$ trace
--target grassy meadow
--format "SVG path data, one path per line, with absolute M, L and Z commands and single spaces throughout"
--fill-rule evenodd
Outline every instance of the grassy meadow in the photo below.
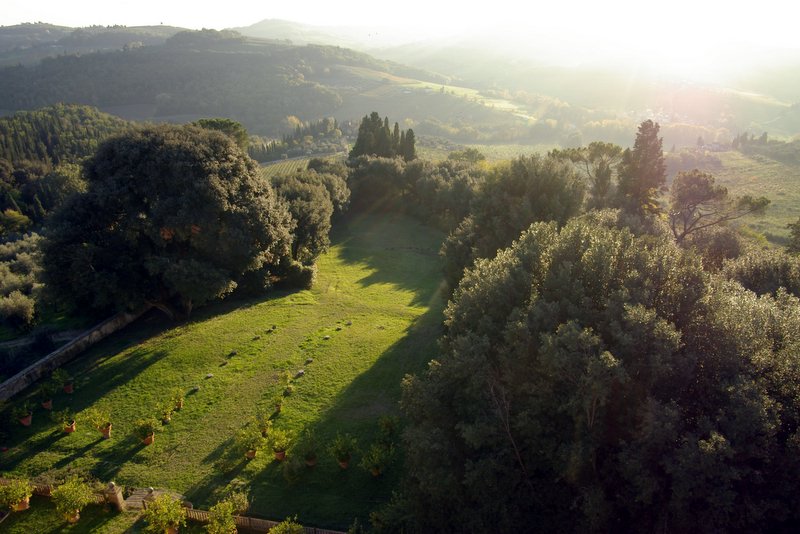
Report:
M 727 187 L 732 194 L 741 195 L 765 196 L 770 199 L 771 203 L 763 216 L 744 218 L 746 225 L 766 237 L 768 241 L 778 244 L 784 244 L 788 237 L 787 223 L 796 222 L 800 216 L 800 168 L 759 156 L 750 157 L 737 151 L 718 153 L 724 167 L 712 171 L 718 183 Z
M 402 451 L 397 451 L 386 473 L 377 478 L 358 466 L 361 454 L 355 454 L 349 470 L 342 470 L 326 449 L 338 431 L 355 436 L 362 451 L 378 438 L 378 417 L 398 413 L 400 382 L 404 374 L 421 370 L 434 357 L 441 324 L 440 271 L 437 252 L 442 235 L 403 216 L 364 216 L 339 225 L 332 237 L 332 249 L 318 260 L 318 277 L 312 290 L 273 292 L 264 297 L 250 300 L 232 299 L 197 311 L 187 323 L 170 325 L 162 315 L 153 311 L 127 330 L 104 341 L 70 364 L 67 370 L 77 379 L 74 395 L 58 394 L 54 409 L 70 406 L 77 413 L 78 431 L 65 435 L 42 408 L 37 408 L 30 429 L 11 423 L 10 450 L 0 455 L 0 471 L 28 475 L 62 475 L 75 472 L 130 487 L 162 487 L 182 493 L 198 507 L 209 508 L 231 482 L 250 489 L 252 503 L 249 514 L 276 520 L 296 514 L 302 523 L 343 529 L 388 499 L 398 482 Z M 265 449 L 249 462 L 234 449 L 234 435 L 261 409 L 272 410 L 272 399 L 283 391 L 286 372 L 293 376 L 302 369 L 306 374 L 293 380 L 294 389 L 272 421 L 274 426 L 299 436 L 302 431 L 312 431 L 318 442 L 319 464 L 312 469 L 304 466 L 287 479 L 282 465 Z M 187 392 L 185 407 L 156 432 L 155 443 L 146 447 L 134 435 L 134 424 L 140 418 L 159 415 L 157 407 L 176 386 Z M 110 409 L 113 426 L 112 440 L 105 440 L 80 417 L 90 407 Z M 42 530 L 20 517 L 11 531 Z M 40 512 L 25 512 L 32 522 Z

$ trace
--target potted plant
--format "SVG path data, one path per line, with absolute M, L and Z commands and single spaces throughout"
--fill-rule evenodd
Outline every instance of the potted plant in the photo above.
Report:
M 52 410 L 53 406 L 53 397 L 56 392 L 58 388 L 56 384 L 51 381 L 47 381 L 40 385 L 38 392 L 38 396 L 42 407 L 47 410 Z
M 111 419 L 109 411 L 102 408 L 92 407 L 85 411 L 83 415 L 90 425 L 102 434 L 104 439 L 109 439 L 111 436 L 112 424 L 110 420 Z
M 74 393 L 74 382 L 72 377 L 63 369 L 60 368 L 55 370 L 52 374 L 52 379 L 54 383 L 62 387 L 64 392 L 70 394 Z
M 140 419 L 136 424 L 136 433 L 145 445 L 149 445 L 153 443 L 156 429 L 158 426 L 158 422 L 152 418 L 148 418 L 144 419 Z
M 210 534 L 237 534 L 236 523 L 234 517 L 234 504 L 226 499 L 209 508 L 208 523 L 205 530 Z
M 175 407 L 173 400 L 171 399 L 160 404 L 159 409 L 160 414 L 161 412 L 161 420 L 163 425 L 170 424 L 172 415 L 174 413 Z
M 145 530 L 151 532 L 175 534 L 180 526 L 185 526 L 187 513 L 180 500 L 168 494 L 162 494 L 146 504 L 143 514 L 144 518 L 148 524 Z
M 257 451 L 263 448 L 266 444 L 266 440 L 259 432 L 254 429 L 248 428 L 243 428 L 239 433 L 236 440 L 240 448 L 248 459 L 252 459 L 256 457 Z
M 13 410 L 13 416 L 18 419 L 21 425 L 26 426 L 30 426 L 32 423 L 32 410 L 29 402 L 24 402 Z
M 94 496 L 90 487 L 78 478 L 73 477 L 57 487 L 52 492 L 52 500 L 58 512 L 64 516 L 69 523 L 76 523 L 80 517 L 80 511 L 88 504 L 92 502 Z
M 4 485 L 0 485 L 0 505 L 4 508 L 9 508 L 13 511 L 22 511 L 29 508 L 29 500 L 33 493 L 33 485 L 26 479 L 11 479 Z
M 280 413 L 282 408 L 283 398 L 283 396 L 278 395 L 274 397 L 273 398 L 272 403 L 275 408 L 275 413 Z
M 178 387 L 173 389 L 171 398 L 172 400 L 174 410 L 177 411 L 181 410 L 183 408 L 185 399 L 185 394 L 182 388 Z
M 318 456 L 317 452 L 318 448 L 317 440 L 313 434 L 307 432 L 301 437 L 299 451 L 303 458 L 307 467 L 313 467 L 317 464 Z
M 264 410 L 259 410 L 255 417 L 255 423 L 263 437 L 267 438 L 272 428 L 272 424 L 271 415 Z
M 335 438 L 330 449 L 331 453 L 336 459 L 342 469 L 347 469 L 353 452 L 356 448 L 356 440 L 348 434 L 344 434 L 339 433 Z
M 385 446 L 381 443 L 373 443 L 363 456 L 360 465 L 371 473 L 375 477 L 380 476 L 386 467 L 393 452 L 393 448 Z
M 55 421 L 61 423 L 62 427 L 64 433 L 70 433 L 75 432 L 76 428 L 76 423 L 75 416 L 69 408 L 65 408 L 64 410 L 57 412 L 53 412 L 52 416 Z
M 269 440 L 274 453 L 275 459 L 279 461 L 284 461 L 286 454 L 286 452 L 289 447 L 291 439 L 289 434 L 285 431 L 280 429 L 272 429 Z

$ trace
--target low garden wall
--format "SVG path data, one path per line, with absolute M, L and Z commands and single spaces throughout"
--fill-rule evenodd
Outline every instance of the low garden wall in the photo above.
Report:
M 85 350 L 106 337 L 130 324 L 151 308 L 146 307 L 133 313 L 122 312 L 115 315 L 83 333 L 65 345 L 57 349 L 7 380 L 0 385 L 0 400 L 6 400 L 16 394 L 55 369 L 69 362 Z

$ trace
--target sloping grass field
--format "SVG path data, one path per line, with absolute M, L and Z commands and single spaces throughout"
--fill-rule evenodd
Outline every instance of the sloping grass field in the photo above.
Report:
M 379 438 L 378 417 L 397 414 L 401 379 L 406 373 L 419 372 L 434 355 L 441 328 L 440 268 L 437 253 L 442 235 L 403 216 L 357 216 L 336 228 L 332 249 L 318 260 L 318 277 L 312 290 L 273 292 L 262 298 L 231 300 L 197 311 L 186 324 L 169 324 L 163 316 L 153 311 L 127 330 L 103 342 L 67 366 L 77 382 L 74 395 L 60 393 L 55 400 L 56 411 L 68 405 L 77 413 L 78 431 L 64 435 L 42 408 L 36 408 L 31 428 L 10 424 L 10 449 L 0 455 L 0 470 L 13 474 L 62 476 L 73 472 L 130 487 L 162 487 L 182 493 L 198 507 L 209 508 L 232 482 L 250 490 L 252 501 L 249 515 L 279 520 L 295 513 L 303 524 L 345 529 L 357 516 L 364 522 L 370 511 L 389 499 L 399 480 L 402 451 L 398 449 L 384 475 L 376 478 L 358 465 L 361 455 L 356 453 L 349 469 L 342 470 L 327 450 L 338 431 L 356 436 L 361 452 Z M 234 451 L 234 436 L 261 409 L 272 410 L 272 399 L 283 391 L 286 372 L 293 376 L 302 369 L 306 374 L 293 380 L 294 390 L 272 424 L 295 435 L 312 430 L 318 441 L 319 464 L 313 468 L 303 467 L 286 479 L 285 463 L 278 463 L 266 449 L 251 461 Z M 137 419 L 159 415 L 157 406 L 177 387 L 188 392 L 184 408 L 156 433 L 155 444 L 145 447 L 133 433 Z M 105 440 L 80 417 L 90 406 L 111 410 L 113 439 Z M 27 522 L 41 519 L 35 506 L 0 526 L 16 532 L 43 530 Z M 108 528 L 122 520 L 109 516 Z M 33 393 L 27 392 L 11 404 L 16 404 Z M 98 520 L 93 528 L 101 530 L 105 522 Z
M 800 168 L 759 156 L 750 157 L 737 151 L 718 153 L 724 167 L 712 171 L 718 183 L 727 187 L 733 195 L 742 195 L 765 196 L 772 201 L 763 216 L 744 218 L 745 224 L 766 237 L 771 242 L 784 245 L 790 233 L 786 227 L 788 223 L 797 221 L 800 216 Z

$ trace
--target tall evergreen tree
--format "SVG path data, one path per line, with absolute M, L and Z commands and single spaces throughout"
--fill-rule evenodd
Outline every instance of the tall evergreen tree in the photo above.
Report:
M 416 159 L 415 142 L 415 135 L 412 129 L 409 128 L 406 133 L 405 138 L 405 143 L 401 149 L 402 156 L 405 161 L 410 161 Z
M 651 120 L 645 120 L 639 127 L 633 149 L 628 149 L 624 152 L 619 172 L 618 192 L 619 204 L 625 211 L 642 216 L 657 214 L 660 210 L 657 198 L 666 183 L 666 166 L 663 154 L 662 139 L 658 136 L 659 130 L 659 125 Z

